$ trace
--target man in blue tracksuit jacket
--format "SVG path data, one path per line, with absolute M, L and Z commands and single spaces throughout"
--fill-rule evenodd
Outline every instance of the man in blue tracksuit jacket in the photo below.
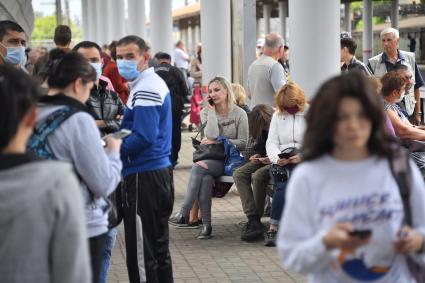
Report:
M 125 236 L 127 256 L 127 265 L 130 282 L 173 282 L 172 265 L 169 249 L 169 240 L 168 219 L 173 209 L 174 193 L 171 163 L 169 158 L 171 151 L 172 119 L 171 98 L 166 83 L 155 73 L 153 68 L 148 68 L 149 55 L 147 52 L 148 48 L 144 40 L 136 36 L 126 36 L 117 42 L 117 64 L 120 75 L 130 82 L 130 95 L 127 102 L 121 127 L 132 131 L 132 134 L 124 139 L 121 148 L 121 156 L 123 163 L 124 189 L 124 214 Z

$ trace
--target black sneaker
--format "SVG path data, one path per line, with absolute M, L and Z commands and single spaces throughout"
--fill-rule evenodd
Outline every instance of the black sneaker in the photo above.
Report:
M 197 238 L 200 239 L 210 239 L 211 237 L 212 232 L 212 228 L 211 226 L 203 225 L 202 225 L 200 233 L 199 233 Z
M 259 221 L 252 221 L 252 220 L 247 222 L 246 226 L 242 229 L 241 236 L 241 240 L 246 241 L 252 241 L 257 240 L 263 238 L 263 235 L 265 230 L 265 226 Z
M 178 212 L 168 220 L 168 223 L 172 225 L 176 226 L 180 228 L 187 227 L 189 226 L 189 218 L 188 216 L 184 216 L 179 212 Z
M 178 226 L 175 228 L 180 229 L 199 229 L 202 225 L 203 224 L 198 221 L 197 221 L 189 223 L 187 226 Z
M 273 230 L 271 230 L 267 232 L 265 237 L 265 241 L 264 245 L 268 247 L 272 247 L 276 246 L 276 241 L 277 231 Z

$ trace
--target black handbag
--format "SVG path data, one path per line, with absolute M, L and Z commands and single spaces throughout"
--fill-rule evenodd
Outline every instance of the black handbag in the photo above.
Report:
M 109 230 L 116 227 L 117 226 L 122 222 L 123 218 L 123 209 L 122 194 L 123 192 L 122 183 L 120 182 L 117 187 L 116 190 L 109 195 L 108 198 L 111 203 L 111 208 L 108 215 L 108 228 Z
M 195 138 L 191 138 L 192 140 L 192 146 L 193 146 L 195 150 L 193 154 L 193 161 L 194 163 L 199 161 L 206 160 L 223 160 L 224 162 L 225 156 L 224 147 L 223 143 L 213 144 L 201 144 L 201 143 L 197 138 L 198 136 L 205 127 L 207 123 L 204 123 L 199 130 Z
M 284 166 L 276 165 L 278 164 L 273 164 L 271 168 L 271 173 L 274 179 L 275 183 L 287 181 L 289 178 L 291 173 L 295 166 L 295 164 L 288 164 Z M 283 158 L 287 159 L 298 154 L 298 149 L 294 147 L 290 147 L 281 151 L 281 152 L 278 156 L 280 157 L 278 158 Z

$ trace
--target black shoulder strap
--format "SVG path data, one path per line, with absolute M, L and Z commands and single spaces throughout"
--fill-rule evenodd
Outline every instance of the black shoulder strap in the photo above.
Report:
M 394 151 L 394 155 L 392 159 L 390 159 L 390 167 L 394 178 L 399 188 L 399 192 L 403 203 L 404 213 L 404 223 L 412 227 L 412 217 L 410 203 L 409 201 L 410 197 L 410 184 L 411 176 L 408 152 L 401 147 Z
M 207 122 L 206 122 L 202 124 L 201 125 L 201 126 L 198 131 L 198 132 L 195 137 L 194 139 L 196 140 L 198 136 L 206 126 L 207 124 Z

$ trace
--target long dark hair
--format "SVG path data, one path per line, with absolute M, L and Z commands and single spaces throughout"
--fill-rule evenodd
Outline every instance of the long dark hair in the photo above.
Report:
M 338 114 L 341 100 L 345 98 L 352 98 L 358 100 L 362 106 L 366 116 L 372 124 L 372 128 L 368 143 L 369 153 L 384 157 L 392 157 L 392 146 L 396 141 L 386 132 L 383 104 L 374 87 L 370 81 L 363 75 L 357 72 L 353 72 L 332 78 L 323 84 L 318 91 L 312 101 L 311 106 L 306 116 L 307 126 L 305 133 L 303 147 L 303 160 L 312 160 L 318 158 L 324 154 L 331 153 L 334 148 L 334 135 L 338 118 Z
M 261 135 L 263 131 L 268 131 L 269 129 L 273 113 L 273 109 L 271 106 L 263 104 L 259 104 L 254 107 L 250 113 L 248 117 L 249 123 L 249 133 L 251 138 L 255 140 L 256 139 L 258 139 Z

